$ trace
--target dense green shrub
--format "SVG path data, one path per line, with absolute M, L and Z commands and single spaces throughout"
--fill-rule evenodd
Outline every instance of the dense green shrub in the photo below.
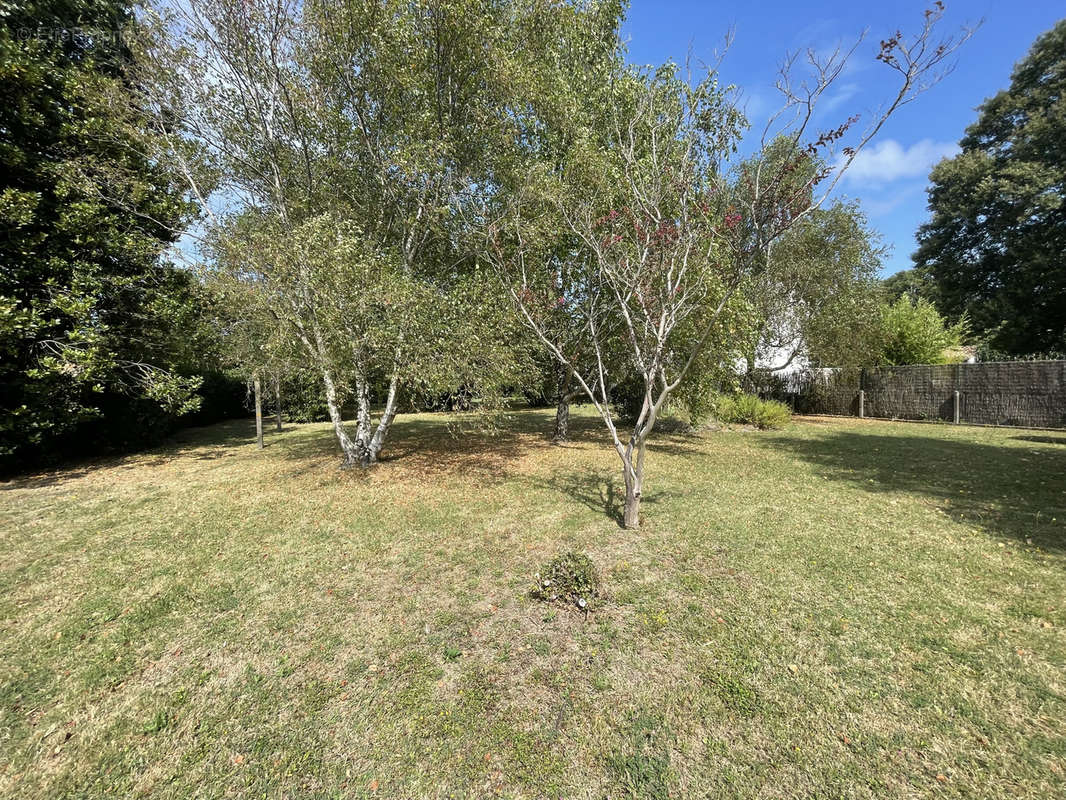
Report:
M 668 428 L 677 431 L 679 423 L 678 419 L 667 422 L 667 416 L 680 414 L 688 419 L 690 424 L 697 424 L 707 418 L 713 409 L 708 407 L 707 400 L 715 393 L 710 390 L 706 392 L 691 391 L 690 384 L 686 381 L 660 411 L 655 431 L 666 432 Z M 613 388 L 611 395 L 612 406 L 619 419 L 631 424 L 636 420 L 642 410 L 645 399 L 645 388 L 642 380 L 630 379 Z M 714 384 L 715 389 L 719 388 L 721 384 Z
M 670 403 L 675 410 L 686 414 L 692 427 L 698 427 L 715 417 L 717 401 L 722 394 L 741 391 L 741 377 L 737 375 L 731 364 L 724 361 L 720 363 L 702 364 L 681 383 Z
M 1042 361 L 1047 360 L 1066 360 L 1066 351 L 1048 351 L 1032 353 L 1018 354 L 996 349 L 985 343 L 978 343 L 976 353 L 977 361 L 982 362 Z
M 177 427 L 203 426 L 246 415 L 248 411 L 244 404 L 246 389 L 243 381 L 227 373 L 218 370 L 204 371 L 202 383 L 196 393 L 202 398 L 198 409 L 184 415 L 177 419 Z
M 210 335 L 202 321 L 203 294 L 194 274 L 167 261 L 168 249 L 199 214 L 183 190 L 184 177 L 156 153 L 152 112 L 141 114 L 137 103 L 119 104 L 116 98 L 130 93 L 136 80 L 135 50 L 119 32 L 136 25 L 137 13 L 125 0 L 29 0 L 3 4 L 0 49 L 4 80 L 0 112 L 0 173 L 4 174 L 0 202 L 0 471 L 19 471 L 81 455 L 108 452 L 155 442 L 201 403 L 195 394 L 205 367 L 210 365 Z
M 158 403 L 144 397 L 105 389 L 92 398 L 96 413 L 78 420 L 62 438 L 49 440 L 41 446 L 23 451 L 16 456 L 0 455 L 0 475 L 9 475 L 38 468 L 55 466 L 69 459 L 124 453 L 158 445 L 170 435 L 183 428 L 213 424 L 228 419 L 244 416 L 250 412 L 244 407 L 245 387 L 243 382 L 219 371 L 205 371 L 197 393 L 201 402 L 196 410 L 179 415 L 160 407 Z
M 592 561 L 587 555 L 570 551 L 555 558 L 543 566 L 535 576 L 536 581 L 529 594 L 535 599 L 550 602 L 557 601 L 574 605 L 583 610 L 591 608 L 601 596 L 601 585 L 599 573 Z
M 645 388 L 641 380 L 631 378 L 613 388 L 611 392 L 611 399 L 616 412 L 621 419 L 630 422 L 636 420 L 643 405 L 645 394 Z
M 328 409 L 326 403 L 324 386 L 321 376 L 310 370 L 305 369 L 296 371 L 283 379 L 281 389 L 281 403 L 283 412 L 288 420 L 295 423 L 303 423 L 324 421 L 328 419 Z
M 720 422 L 752 425 L 760 429 L 780 429 L 791 421 L 791 411 L 785 404 L 772 400 L 763 400 L 754 395 L 747 394 L 721 395 L 716 405 L 716 416 Z
M 923 298 L 913 301 L 908 297 L 900 297 L 896 302 L 882 309 L 883 362 L 889 365 L 940 364 L 963 359 L 957 352 L 953 355 L 953 350 L 957 351 L 968 331 L 968 323 L 965 317 L 954 325 L 949 325 L 931 302 Z

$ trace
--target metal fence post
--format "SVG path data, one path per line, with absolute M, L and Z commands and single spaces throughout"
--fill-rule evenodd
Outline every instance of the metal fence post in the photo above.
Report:
M 953 402 L 953 418 L 954 424 L 960 424 L 960 393 L 957 389 L 954 391 Z
M 865 411 L 865 391 L 860 389 L 858 396 L 858 417 L 863 419 Z

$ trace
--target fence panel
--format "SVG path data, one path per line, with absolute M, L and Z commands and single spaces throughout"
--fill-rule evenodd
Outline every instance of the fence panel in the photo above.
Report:
M 788 377 L 788 398 L 796 410 L 802 413 L 858 415 L 858 391 L 864 391 L 864 415 L 873 418 L 954 421 L 957 390 L 959 421 L 966 423 L 1031 427 L 1066 428 L 1066 361 L 1019 361 L 945 365 L 923 365 L 873 368 L 862 371 L 816 370 Z
M 832 369 L 817 369 L 789 375 L 786 383 L 785 396 L 781 398 L 787 402 L 799 413 L 849 416 L 858 414 L 858 393 L 860 386 L 860 375 L 858 371 L 844 371 Z
M 886 367 L 867 370 L 862 386 L 865 392 L 865 416 L 919 420 L 953 419 L 954 391 L 954 368 L 937 365 L 919 365 L 903 367 Z
M 1013 425 L 1035 427 L 1066 427 L 1066 361 L 1037 361 L 966 364 L 959 365 L 958 387 L 960 392 L 961 416 L 963 421 L 997 425 Z

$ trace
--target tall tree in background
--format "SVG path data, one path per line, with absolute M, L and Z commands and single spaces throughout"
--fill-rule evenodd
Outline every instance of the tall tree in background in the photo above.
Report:
M 915 263 L 935 281 L 939 308 L 950 316 L 968 315 L 973 331 L 995 348 L 1015 354 L 1066 349 L 1066 192 L 1066 23 L 1066 19 L 1038 38 L 1026 58 L 1015 67 L 1010 86 L 983 104 L 978 121 L 968 128 L 958 156 L 940 163 L 933 171 L 929 198 L 932 220 L 921 228 Z
M 935 301 L 936 288 L 928 274 L 916 268 L 896 272 L 880 281 L 883 297 L 890 303 L 905 296 L 914 301 L 923 298 Z
M 130 56 L 122 35 L 131 21 L 130 5 L 120 0 L 41 0 L 3 5 L 0 11 L 0 154 L 0 382 L 0 458 L 23 461 L 30 453 L 74 450 L 68 437 L 81 423 L 107 416 L 135 439 L 134 423 L 145 422 L 152 406 L 179 413 L 196 406 L 197 377 L 181 378 L 174 369 L 198 361 L 195 312 L 198 288 L 189 276 L 162 262 L 161 255 L 191 212 L 169 171 L 144 156 L 138 142 L 121 131 L 128 122 L 136 129 L 136 114 L 120 121 L 107 98 L 128 88 Z
M 866 363 L 876 356 L 876 333 L 879 319 L 877 273 L 880 266 L 882 250 L 857 205 L 837 202 L 824 209 L 815 209 L 793 229 L 784 235 L 765 271 L 755 276 L 746 293 L 754 309 L 755 329 L 749 350 L 745 355 L 749 378 L 757 382 L 756 375 L 786 369 L 799 359 L 825 366 L 850 366 Z

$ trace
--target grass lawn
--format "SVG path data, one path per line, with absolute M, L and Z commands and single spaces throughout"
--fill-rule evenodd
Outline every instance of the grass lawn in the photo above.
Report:
M 155 452 L 0 484 L 0 796 L 16 798 L 111 797 L 435 797 L 608 798 L 887 797 L 1048 798 L 1066 794 L 1066 434 L 846 420 L 804 419 L 777 433 L 725 431 L 685 437 L 660 434 L 652 446 L 642 531 L 619 528 L 621 485 L 617 459 L 588 411 L 577 411 L 575 443 L 555 448 L 546 441 L 551 412 L 522 410 L 498 436 L 452 437 L 443 415 L 400 416 L 384 462 L 368 474 L 342 472 L 327 425 L 291 426 L 256 451 L 247 421 L 187 432 Z M 610 602 L 589 616 L 532 602 L 526 595 L 539 565 L 567 548 L 587 551 L 603 572 Z

